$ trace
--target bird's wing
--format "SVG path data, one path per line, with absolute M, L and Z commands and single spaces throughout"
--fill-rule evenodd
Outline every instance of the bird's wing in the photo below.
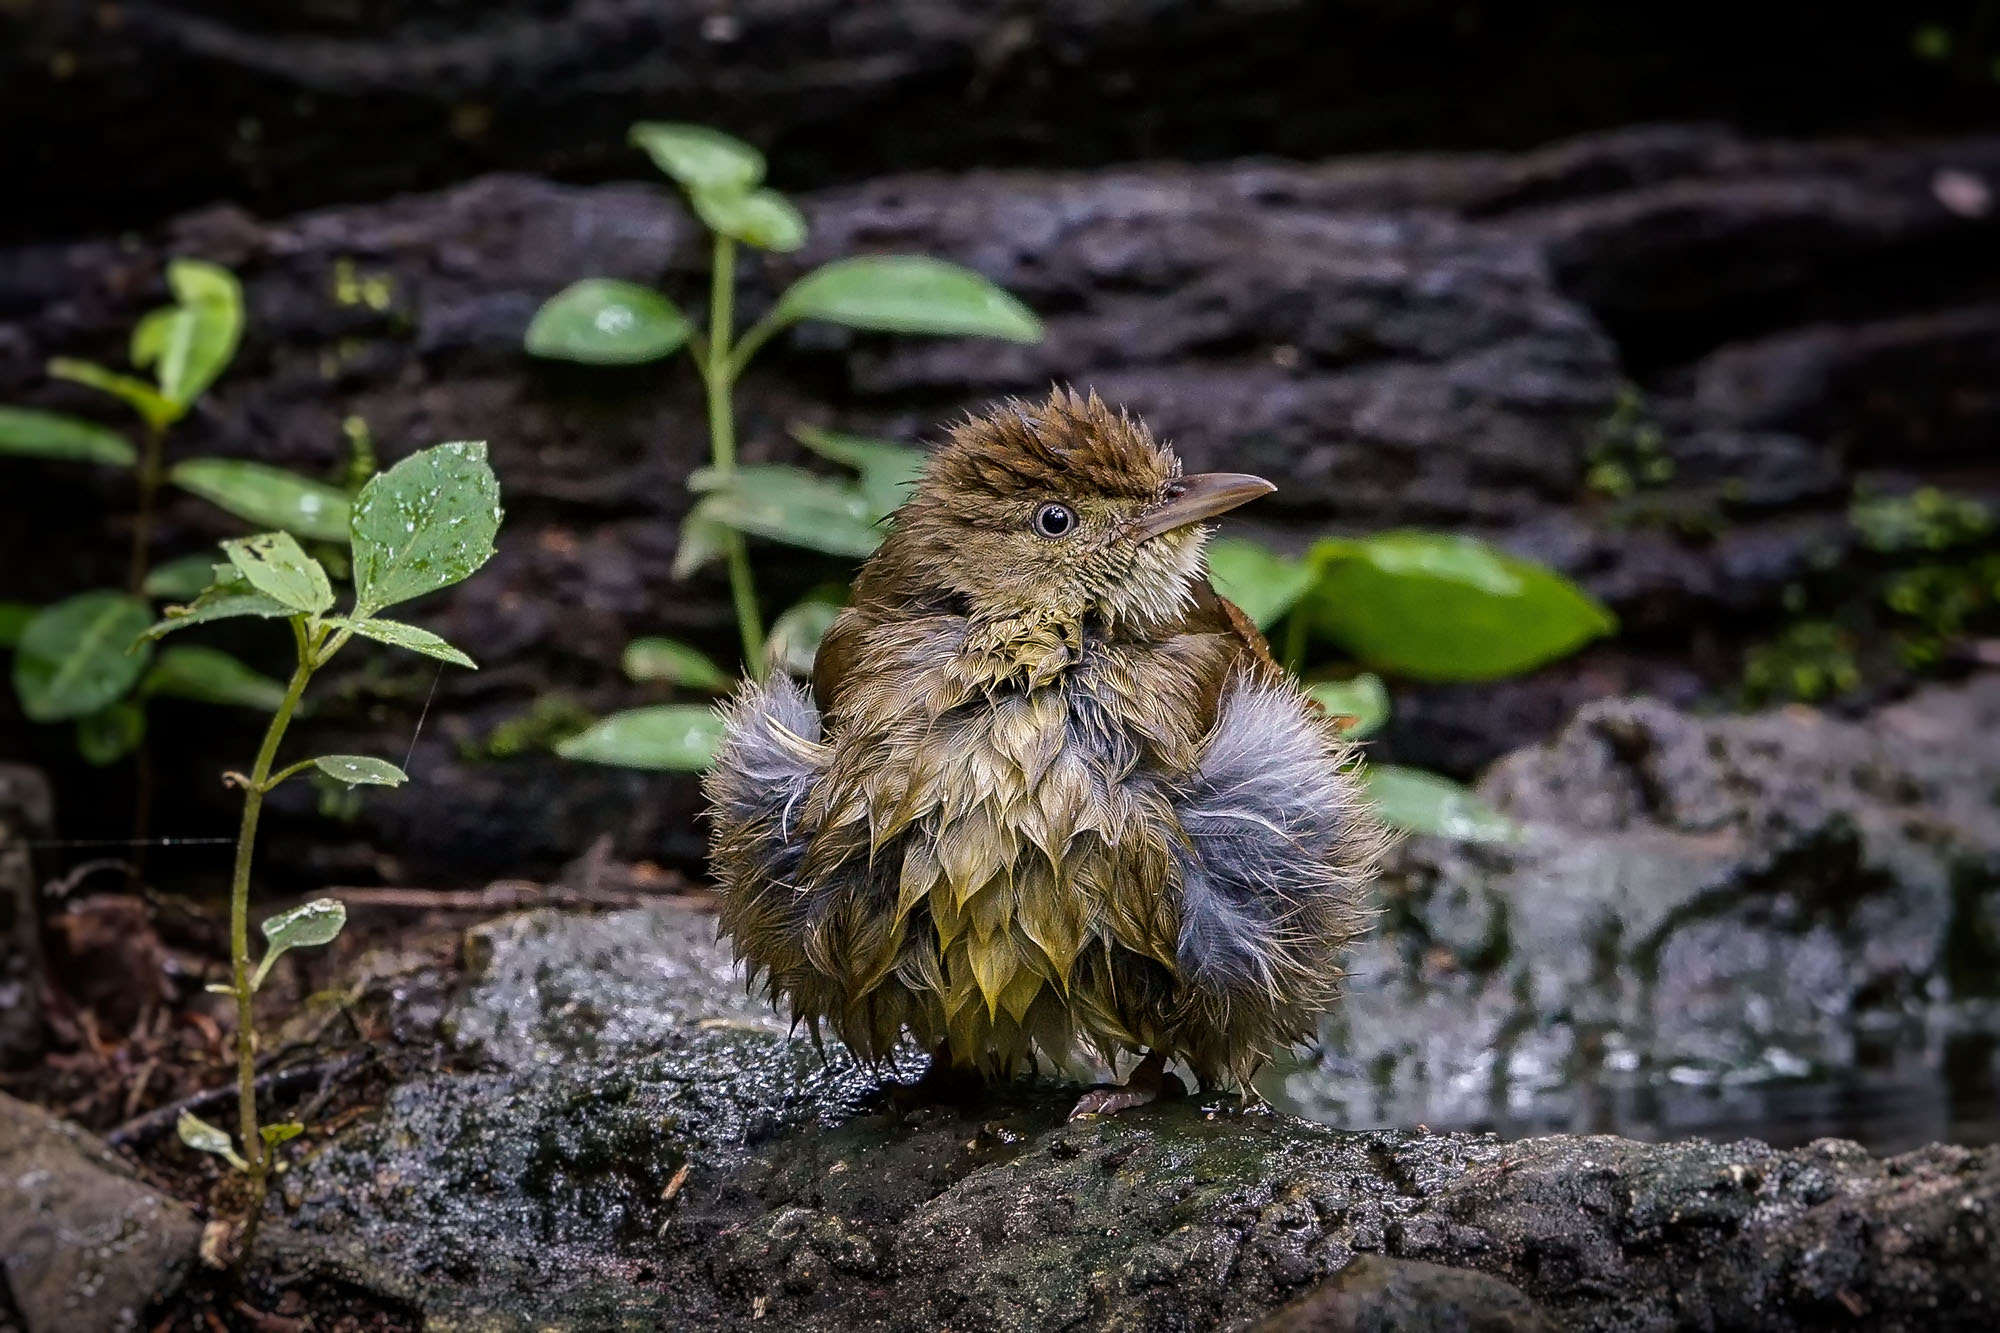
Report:
M 850 605 L 841 612 L 824 636 L 815 658 L 812 677 L 812 691 L 815 704 L 823 717 L 830 717 L 836 710 L 859 659 L 862 640 L 868 624 L 867 616 L 858 605 Z
M 1195 603 L 1183 621 L 1187 631 L 1223 634 L 1241 646 L 1237 660 L 1254 664 L 1263 671 L 1281 675 L 1282 669 L 1275 659 L 1266 639 L 1249 616 L 1237 605 L 1217 592 L 1206 577 L 1195 579 L 1192 589 Z

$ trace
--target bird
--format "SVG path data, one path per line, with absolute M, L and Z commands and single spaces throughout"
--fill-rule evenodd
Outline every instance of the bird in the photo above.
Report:
M 1061 386 L 1044 401 L 1010 399 L 955 424 L 931 455 L 820 645 L 808 686 L 780 672 L 742 686 L 725 708 L 717 760 L 705 780 L 720 924 L 751 979 L 818 1039 L 827 1027 L 861 1059 L 880 1067 L 910 1037 L 932 1053 L 932 1074 L 988 1083 L 1039 1069 L 1138 1058 L 1128 1078 L 1086 1091 L 1073 1115 L 1112 1115 L 1187 1090 L 1169 1064 L 1178 1060 L 1204 1089 L 1242 1088 L 1275 1053 L 1306 1038 L 1341 991 L 1341 957 L 1373 917 L 1366 895 L 1388 840 L 1358 778 L 1356 748 L 1279 665 L 1249 616 L 1214 590 L 1206 571 L 1207 521 L 1277 488 L 1247 473 L 1183 474 L 1177 455 L 1135 417 Z

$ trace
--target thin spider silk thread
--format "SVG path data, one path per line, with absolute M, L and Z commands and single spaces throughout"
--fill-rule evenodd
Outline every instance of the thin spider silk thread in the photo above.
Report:
M 441 660 L 414 729 L 402 769 L 407 776 L 423 726 L 432 705 L 441 677 L 444 664 Z

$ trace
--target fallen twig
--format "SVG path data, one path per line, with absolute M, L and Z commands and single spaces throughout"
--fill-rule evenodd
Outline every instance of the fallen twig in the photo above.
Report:
M 44 895 L 53 899 L 65 899 L 74 894 L 85 880 L 101 872 L 112 870 L 120 871 L 131 881 L 137 882 L 141 879 L 137 868 L 128 860 L 121 858 L 97 858 L 79 864 L 62 877 L 47 884 L 44 888 Z
M 637 907 L 666 898 L 698 900 L 704 895 L 682 881 L 658 890 L 647 890 L 549 884 L 504 879 L 477 890 L 440 890 L 403 887 L 362 887 L 330 886 L 322 892 L 343 902 L 350 910 L 369 907 L 393 910 L 499 912 L 537 907 L 588 907 L 620 909 Z
M 105 1141 L 113 1147 L 143 1145 L 173 1128 L 183 1112 L 196 1113 L 227 1103 L 237 1095 L 237 1088 L 233 1084 L 196 1093 L 120 1124 L 105 1136 Z M 373 1059 L 373 1052 L 361 1051 L 330 1061 L 314 1061 L 267 1073 L 255 1079 L 254 1086 L 258 1093 L 291 1092 L 322 1078 L 330 1083 Z
M 159 1063 L 157 1055 L 146 1059 L 139 1069 L 132 1082 L 126 1097 L 124 1107 L 124 1115 L 128 1120 L 135 1116 L 146 1089 Z

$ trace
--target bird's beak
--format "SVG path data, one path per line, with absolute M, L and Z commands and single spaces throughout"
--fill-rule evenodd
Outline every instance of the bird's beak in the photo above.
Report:
M 1136 527 L 1142 541 L 1169 531 L 1216 516 L 1276 490 L 1272 483 L 1255 475 L 1228 473 L 1205 473 L 1178 478 L 1169 485 L 1165 500 L 1140 516 Z

